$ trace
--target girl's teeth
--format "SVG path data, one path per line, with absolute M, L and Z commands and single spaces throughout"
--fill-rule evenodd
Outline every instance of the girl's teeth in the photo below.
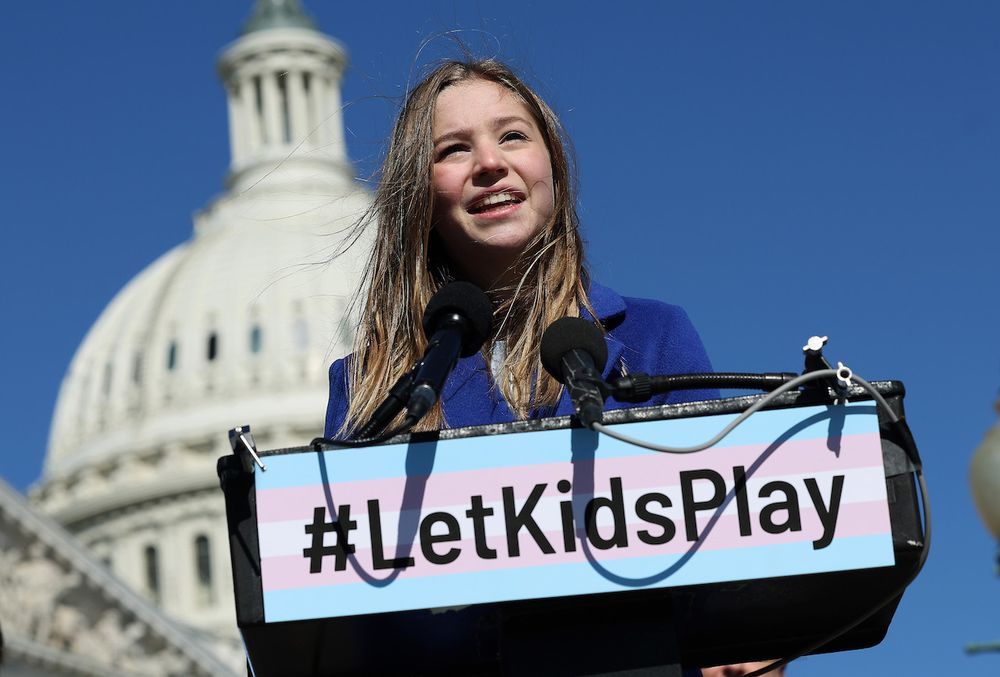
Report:
M 474 208 L 476 210 L 482 210 L 492 206 L 504 203 L 511 203 L 516 202 L 516 198 L 511 194 L 507 192 L 503 192 L 488 196 L 478 203 Z

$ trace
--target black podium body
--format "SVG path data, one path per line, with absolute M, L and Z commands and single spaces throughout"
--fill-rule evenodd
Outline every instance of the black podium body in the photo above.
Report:
M 337 611 L 337 615 L 278 621 L 265 612 L 265 568 L 261 564 L 261 526 L 258 522 L 257 477 L 237 454 L 220 459 L 219 472 L 226 498 L 238 622 L 256 675 L 401 674 L 596 674 L 672 664 L 706 665 L 772 658 L 792 654 L 870 610 L 875 601 L 907 580 L 918 563 L 923 547 L 913 467 L 904 448 L 906 444 L 880 417 L 876 424 L 885 489 L 881 499 L 887 512 L 886 543 L 892 542 L 887 565 L 777 576 L 742 576 L 738 565 L 722 581 L 652 588 L 640 581 L 619 586 L 613 591 L 556 595 L 461 604 L 444 603 L 379 612 Z M 738 413 L 762 396 L 747 396 L 702 402 L 606 412 L 606 424 L 689 420 Z M 564 417 L 449 430 L 390 441 L 412 444 L 571 429 L 575 422 Z M 839 412 L 823 391 L 784 394 L 766 409 L 774 412 L 820 406 L 825 414 L 816 414 L 832 438 L 828 443 L 830 459 L 839 458 Z M 821 650 L 857 649 L 877 644 L 884 636 L 900 598 Z M 349 566 L 373 588 L 391 589 L 397 572 L 385 560 L 400 553 L 387 551 L 378 570 L 360 552 L 343 554 Z M 304 447 L 260 453 L 264 464 L 290 454 L 312 459 L 335 451 Z M 902 416 L 903 385 L 897 382 L 874 383 L 898 415 Z M 766 456 L 782 445 L 781 435 L 752 463 L 741 466 L 749 477 L 767 465 Z M 458 541 L 442 538 L 430 552 L 440 555 L 457 550 Z M 860 388 L 850 391 L 851 403 L 872 402 Z M 606 523 L 594 538 L 605 546 L 612 539 Z M 320 565 L 329 577 L 336 558 L 332 552 Z M 718 516 L 739 501 L 728 494 Z M 305 545 L 330 542 L 313 540 L 306 528 Z M 701 537 L 684 554 L 697 554 Z M 680 534 L 688 525 L 677 519 L 675 528 Z M 555 576 L 551 583 L 555 589 L 564 583 Z M 703 519 L 696 528 L 707 532 Z M 414 474 L 432 472 L 418 467 Z M 826 546 L 813 540 L 813 549 Z M 593 435 L 589 430 L 570 434 Z

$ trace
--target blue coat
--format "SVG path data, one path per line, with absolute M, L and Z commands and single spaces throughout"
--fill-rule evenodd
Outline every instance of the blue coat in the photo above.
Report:
M 620 296 L 611 289 L 592 282 L 588 293 L 597 317 L 607 329 L 608 360 L 603 373 L 604 379 L 621 374 L 623 366 L 631 373 L 643 372 L 653 375 L 710 372 L 712 368 L 700 339 L 684 310 L 679 307 L 652 300 Z M 501 394 L 493 385 L 482 352 L 460 360 L 444 385 L 442 399 L 445 419 L 450 428 L 513 421 L 513 416 Z M 330 397 L 326 417 L 325 436 L 332 439 L 345 421 L 348 401 L 346 363 L 345 357 L 330 366 Z M 719 397 L 715 390 L 692 390 L 654 396 L 646 405 L 635 405 L 608 398 L 605 410 L 621 408 L 701 400 Z M 539 412 L 532 417 L 572 415 L 573 407 L 565 388 L 554 412 Z M 582 311 L 583 316 L 590 319 L 589 313 Z

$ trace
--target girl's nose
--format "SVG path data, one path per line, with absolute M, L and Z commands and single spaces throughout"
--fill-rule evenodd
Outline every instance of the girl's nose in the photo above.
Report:
M 497 148 L 491 146 L 486 146 L 476 150 L 476 175 L 489 174 L 506 174 L 507 170 L 506 162 L 501 151 Z

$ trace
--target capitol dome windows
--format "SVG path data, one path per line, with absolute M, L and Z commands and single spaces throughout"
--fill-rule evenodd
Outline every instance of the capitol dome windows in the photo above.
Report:
M 103 430 L 107 422 L 108 414 L 108 410 L 107 403 L 111 395 L 113 371 L 112 363 L 109 357 L 109 361 L 105 362 L 100 381 L 100 396 L 102 405 L 96 410 L 96 422 L 98 430 Z
M 134 356 L 132 374 L 132 380 L 135 385 L 140 385 L 142 382 L 143 360 L 143 356 L 142 352 L 137 352 Z
M 250 328 L 249 341 L 249 349 L 252 354 L 260 354 L 262 347 L 262 330 L 259 324 L 255 324 Z
M 178 362 L 178 345 L 175 339 L 168 344 L 166 367 L 168 371 L 173 371 L 176 369 Z
M 309 344 L 309 335 L 307 322 L 305 318 L 300 317 L 295 320 L 293 332 L 294 332 L 294 342 L 296 349 L 303 351 L 307 349 Z
M 102 394 L 106 397 L 110 395 L 111 389 L 113 372 L 112 363 L 109 361 L 105 363 L 102 382 Z
M 87 414 L 89 410 L 90 384 L 91 383 L 89 371 L 85 371 L 81 383 L 79 390 L 79 398 L 77 414 L 77 426 L 81 429 L 87 428 L 88 421 Z
M 206 357 L 209 362 L 215 361 L 218 355 L 218 334 L 214 331 L 209 334 L 206 347 Z
M 335 310 L 335 315 L 340 318 L 337 322 L 335 335 L 340 345 L 349 348 L 352 346 L 354 339 L 354 332 L 353 325 L 346 307 L 342 304 L 338 304 Z
M 201 534 L 196 537 L 194 542 L 195 560 L 195 567 L 198 601 L 201 606 L 210 606 L 214 601 L 210 544 L 209 538 L 205 534 Z
M 297 298 L 293 304 L 293 314 L 294 318 L 292 328 L 292 336 L 294 348 L 300 351 L 305 351 L 309 346 L 309 327 L 302 300 Z
M 145 585 L 147 593 L 154 602 L 159 603 L 161 598 L 160 579 L 159 561 L 157 548 L 153 545 L 147 545 L 144 549 L 143 556 L 145 580 Z

